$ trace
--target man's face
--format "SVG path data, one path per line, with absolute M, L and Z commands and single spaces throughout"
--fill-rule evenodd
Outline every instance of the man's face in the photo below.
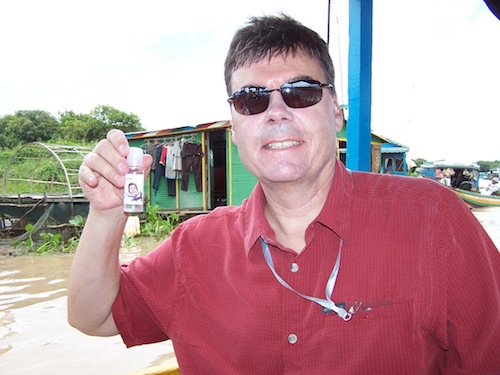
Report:
M 286 105 L 279 91 L 272 91 L 269 106 L 264 112 L 252 115 L 241 115 L 231 105 L 233 128 L 233 140 L 238 147 L 238 152 L 245 167 L 265 184 L 287 182 L 293 183 L 307 181 L 314 182 L 326 168 L 333 168 L 336 156 L 336 132 L 342 128 L 343 122 L 341 112 L 336 95 L 332 94 L 331 90 L 324 88 L 322 100 L 313 106 L 302 108 L 291 108 Z M 271 89 L 279 88 L 285 83 L 301 79 L 310 79 L 326 83 L 323 72 L 318 62 L 300 53 L 295 56 L 277 56 L 270 60 L 266 58 L 256 63 L 239 68 L 232 73 L 232 92 L 237 91 L 244 87 L 253 86 L 265 87 Z

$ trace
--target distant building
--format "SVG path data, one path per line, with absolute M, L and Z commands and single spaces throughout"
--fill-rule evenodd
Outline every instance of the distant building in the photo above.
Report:
M 371 173 L 397 174 L 406 175 L 408 172 L 408 163 L 406 157 L 409 151 L 409 147 L 397 142 L 371 132 Z M 347 134 L 346 126 L 344 126 L 342 130 L 336 134 L 339 147 L 339 159 L 346 165 L 347 141 L 346 133 Z

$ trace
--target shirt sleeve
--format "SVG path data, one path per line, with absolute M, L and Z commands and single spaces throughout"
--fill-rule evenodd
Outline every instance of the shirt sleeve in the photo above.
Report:
M 171 242 L 167 239 L 155 250 L 145 256 L 134 259 L 130 264 L 121 266 L 120 291 L 113 305 L 112 314 L 119 332 L 127 347 L 163 341 L 169 338 L 168 334 L 169 326 L 173 319 L 175 313 L 177 285 L 175 267 L 171 254 Z
M 499 281 L 500 269 L 500 253 L 482 226 L 461 200 L 457 197 L 456 202 L 449 202 L 442 216 L 441 242 L 443 251 L 443 269 L 447 271 L 444 276 L 446 284 L 442 297 L 446 302 L 446 339 L 444 343 L 446 356 L 443 370 L 443 374 L 491 374 L 500 372 L 500 285 Z

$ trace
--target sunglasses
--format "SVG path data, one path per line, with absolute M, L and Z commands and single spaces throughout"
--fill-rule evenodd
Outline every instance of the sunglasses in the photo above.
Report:
M 228 98 L 228 102 L 233 104 L 235 110 L 242 115 L 252 115 L 262 113 L 268 108 L 270 101 L 270 96 L 273 91 L 279 91 L 286 105 L 292 108 L 303 108 L 315 105 L 322 100 L 322 89 L 325 88 L 333 89 L 333 85 L 329 83 L 323 83 L 313 80 L 299 80 L 283 84 L 280 88 L 272 89 L 251 86 L 245 87 L 234 93 Z

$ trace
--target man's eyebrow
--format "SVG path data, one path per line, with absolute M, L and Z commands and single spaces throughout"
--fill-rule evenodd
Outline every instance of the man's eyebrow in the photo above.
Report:
M 308 75 L 299 75 L 301 76 L 296 76 L 286 80 L 287 81 L 283 84 L 304 80 L 311 80 L 315 79 Z M 267 88 L 267 87 L 256 84 L 246 84 L 242 86 L 236 91 L 240 91 L 246 88 Z
M 287 82 L 291 82 L 303 80 L 310 80 L 314 79 L 310 76 L 306 75 L 300 75 L 302 76 L 297 76 L 292 78 L 287 81 Z
M 288 79 L 283 83 L 286 83 L 303 80 L 310 80 L 314 79 L 314 78 L 308 75 L 302 75 L 298 76 L 295 76 Z M 247 84 L 243 86 L 241 87 L 265 87 L 255 84 Z
M 265 88 L 267 87 L 255 84 L 247 84 L 243 85 L 240 89 L 241 91 L 241 89 L 253 87 L 258 88 Z

